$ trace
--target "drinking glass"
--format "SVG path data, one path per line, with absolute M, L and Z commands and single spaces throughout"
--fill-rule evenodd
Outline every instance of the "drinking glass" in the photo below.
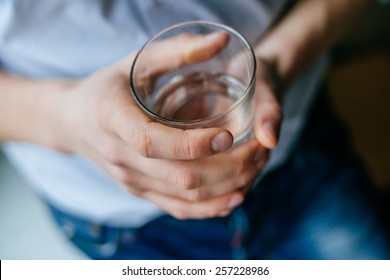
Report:
M 253 100 L 255 84 L 256 61 L 253 50 L 247 40 L 238 32 L 232 28 L 218 23 L 203 21 L 190 21 L 171 26 L 161 31 L 151 38 L 140 50 L 136 56 L 131 69 L 130 78 L 130 86 L 134 98 L 143 111 L 153 120 L 168 126 L 185 129 L 216 127 L 224 128 L 230 131 L 234 138 L 234 144 L 252 137 L 252 127 L 254 112 L 254 104 Z M 158 55 L 150 53 L 156 51 L 156 44 L 173 37 L 182 34 L 197 36 L 201 38 L 216 32 L 225 32 L 228 36 L 227 43 L 211 57 L 205 60 L 194 62 L 187 62 L 183 65 L 169 67 L 169 71 L 162 71 L 156 75 L 156 71 L 150 70 L 158 64 L 159 55 L 163 56 L 164 52 Z

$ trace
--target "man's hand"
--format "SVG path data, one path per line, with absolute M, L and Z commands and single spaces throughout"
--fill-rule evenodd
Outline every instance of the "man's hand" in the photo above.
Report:
M 371 0 L 299 0 L 292 8 L 262 39 L 254 48 L 255 53 L 258 58 L 258 65 L 256 89 L 257 105 L 256 115 L 254 124 L 255 134 L 260 143 L 269 148 L 274 148 L 278 140 L 278 136 L 282 115 L 278 100 L 282 100 L 281 96 L 295 78 L 300 74 L 316 59 L 347 31 L 375 1 Z
M 62 93 L 65 101 L 63 105 L 63 145 L 61 150 L 84 155 L 98 165 L 129 192 L 152 202 L 168 213 L 178 218 L 204 218 L 225 215 L 243 201 L 245 193 L 253 179 L 264 165 L 267 158 L 267 150 L 254 140 L 243 144 L 227 152 L 233 140 L 230 132 L 220 128 L 214 128 L 185 130 L 168 127 L 153 121 L 146 116 L 133 99 L 129 91 L 128 78 L 129 69 L 135 54 L 104 69 L 83 80 L 75 82 Z M 192 63 L 206 60 L 219 51 L 226 43 L 228 38 L 226 33 L 216 33 L 205 38 L 186 35 L 173 38 L 155 46 L 159 61 L 152 70 L 157 75 L 188 63 Z

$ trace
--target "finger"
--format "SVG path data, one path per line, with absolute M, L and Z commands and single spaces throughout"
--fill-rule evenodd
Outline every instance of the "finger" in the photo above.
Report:
M 178 190 L 185 190 L 197 188 L 201 186 L 209 185 L 221 182 L 240 175 L 250 169 L 254 166 L 258 165 L 260 161 L 267 158 L 267 149 L 259 144 L 257 140 L 252 140 L 240 145 L 228 153 L 223 153 L 202 159 L 189 161 L 177 160 L 172 160 L 150 159 L 142 157 L 137 158 L 137 153 L 123 145 L 121 150 L 117 151 L 118 156 L 111 163 L 139 170 L 141 172 L 173 186 Z
M 153 190 L 166 195 L 191 201 L 199 201 L 222 195 L 238 189 L 245 185 L 249 184 L 258 173 L 264 165 L 267 159 L 267 150 L 259 145 L 257 141 L 253 140 L 246 145 L 239 146 L 230 153 L 236 153 L 240 155 L 246 153 L 250 156 L 245 168 L 237 173 L 238 169 L 226 169 L 227 161 L 223 158 L 215 162 L 210 162 L 210 165 L 200 165 L 196 167 L 200 171 L 208 171 L 205 173 L 213 175 L 220 170 L 224 171 L 221 178 L 215 177 L 216 182 L 212 181 L 208 178 L 200 184 L 196 176 L 204 176 L 204 174 L 190 173 L 183 173 L 183 171 L 192 172 L 192 166 L 188 165 L 184 168 L 180 165 L 185 165 L 191 161 L 175 161 L 175 164 L 171 164 L 171 161 L 152 159 L 148 159 L 141 157 L 135 152 L 130 149 L 116 150 L 109 151 L 104 157 L 107 160 L 94 160 L 97 162 L 103 162 L 102 168 L 113 178 L 133 194 L 132 188 L 136 188 L 142 190 Z M 226 153 L 221 155 L 232 157 Z
M 188 193 L 185 193 L 184 190 L 179 191 L 175 188 L 170 188 L 165 184 L 160 181 L 150 178 L 133 170 L 125 170 L 117 166 L 106 162 L 103 166 L 103 169 L 116 180 L 126 190 L 132 194 L 145 199 L 153 203 L 168 213 L 175 217 L 180 219 L 199 218 L 205 218 L 214 217 L 222 215 L 226 215 L 242 202 L 244 198 L 243 192 L 239 190 L 205 200 L 200 200 L 193 202 L 188 200 Z
M 149 158 L 182 159 L 197 159 L 205 157 L 225 151 L 231 147 L 233 143 L 233 135 L 228 131 L 221 128 L 210 128 L 185 130 L 166 126 L 150 120 L 134 103 L 125 110 L 114 112 L 112 118 L 110 118 L 110 127 L 122 140 L 125 143 L 142 156 Z
M 119 165 L 115 163 L 105 162 L 104 169 L 108 174 L 123 186 L 130 192 L 134 194 L 134 187 L 139 191 L 152 190 L 165 195 L 190 201 L 200 201 L 207 200 L 214 197 L 220 196 L 239 189 L 246 185 L 250 184 L 253 179 L 257 176 L 267 160 L 267 154 L 265 150 L 262 150 L 261 155 L 257 154 L 256 162 L 252 162 L 244 171 L 237 175 L 230 176 L 225 180 L 221 180 L 215 184 L 201 186 L 196 188 L 188 189 L 182 187 L 178 187 L 163 180 L 157 179 L 147 174 L 153 174 L 160 169 L 167 169 L 160 163 L 158 167 L 153 164 L 149 165 L 148 173 L 144 173 L 141 171 L 123 165 Z M 161 160 L 155 160 L 156 162 Z
M 225 32 L 214 32 L 204 36 L 192 35 L 184 33 L 179 35 L 162 41 L 143 50 L 142 58 L 137 58 L 141 61 L 137 74 L 138 78 L 146 77 L 147 75 L 158 76 L 164 73 L 180 67 L 187 64 L 203 62 L 211 58 L 227 45 L 230 36 Z M 132 52 L 132 53 L 113 64 L 111 68 L 128 77 L 130 73 L 131 66 L 137 54 L 136 52 Z
M 256 177 L 259 175 L 261 170 L 264 166 L 266 162 L 266 157 L 262 158 L 264 159 L 259 160 L 257 164 L 252 166 L 246 170 L 242 174 L 230 178 L 225 181 L 219 182 L 220 183 L 204 186 L 197 188 L 184 191 L 186 192 L 180 191 L 182 195 L 180 196 L 189 201 L 201 201 L 221 196 L 234 191 L 245 190 L 244 194 L 248 188 Z
M 201 199 L 208 198 L 217 197 L 230 192 L 235 191 L 241 191 L 244 195 L 250 187 L 256 177 L 260 175 L 261 171 L 267 162 L 268 160 L 268 150 L 264 150 L 257 154 L 255 163 L 254 163 L 244 172 L 237 176 L 234 176 L 225 181 L 220 182 L 216 184 L 205 186 L 199 188 L 193 189 L 188 191 L 187 196 L 187 200 L 197 201 L 197 199 Z
M 275 87 L 270 80 L 265 68 L 260 62 L 260 66 L 258 69 L 256 84 L 256 89 L 255 100 L 256 104 L 254 124 L 254 132 L 257 139 L 261 144 L 268 148 L 273 148 L 277 145 L 279 138 L 279 132 L 282 119 L 282 111 L 275 91 Z
M 236 207 L 244 201 L 244 192 L 241 190 L 234 191 L 220 196 L 194 202 L 187 199 L 188 195 L 175 189 L 166 188 L 166 185 L 153 179 L 152 180 L 146 176 L 130 170 L 123 172 L 118 166 L 112 165 L 108 169 L 106 164 L 105 169 L 113 178 L 117 179 L 118 183 L 127 191 L 132 194 L 147 200 L 153 203 L 169 214 L 179 219 L 194 219 L 207 218 L 219 216 L 224 216 L 228 214 Z
M 146 191 L 152 191 L 160 193 L 162 195 L 166 195 L 171 196 L 177 198 L 183 199 L 187 196 L 183 191 L 171 186 L 160 180 L 157 180 L 134 169 L 130 169 L 125 167 L 107 163 L 104 169 L 108 174 L 128 192 L 138 196 L 141 196 L 142 193 Z
M 178 199 L 189 202 L 200 202 L 212 199 L 241 189 L 250 184 L 255 177 L 259 172 L 259 166 L 257 165 L 252 167 L 242 174 L 229 179 L 218 184 L 207 186 L 189 190 L 179 189 L 174 186 L 170 185 L 165 182 L 146 175 L 136 170 L 108 163 L 107 162 L 104 169 L 109 175 L 127 191 L 132 194 L 142 197 L 142 193 L 146 191 L 151 191 L 176 199 Z
M 180 189 L 192 189 L 225 181 L 233 177 L 239 176 L 258 163 L 259 160 L 266 157 L 267 149 L 262 147 L 255 139 L 238 147 L 228 153 L 224 153 L 198 160 L 190 161 L 163 161 L 157 160 L 153 161 L 147 159 L 138 161 L 137 168 L 145 173 L 149 170 L 156 170 L 151 175 L 158 179 L 162 180 Z M 221 188 L 227 192 L 233 189 Z M 134 163 L 128 163 L 131 165 Z
M 142 79 L 146 77 L 151 78 L 159 76 L 163 73 L 179 68 L 184 65 L 206 61 L 212 57 L 222 49 L 226 45 L 229 40 L 229 35 L 225 32 L 214 32 L 204 36 L 192 35 L 185 33 L 176 36 L 159 42 L 154 45 L 148 46 L 141 50 L 138 56 L 136 64 L 134 66 L 134 72 L 136 73 L 137 81 L 135 82 L 141 82 Z
M 209 200 L 197 202 L 191 202 L 162 195 L 156 192 L 151 191 L 147 191 L 142 194 L 143 198 L 148 200 L 155 204 L 163 210 L 174 217 L 178 219 L 199 219 L 215 217 L 233 210 L 236 207 L 244 201 L 244 195 L 239 191 L 230 193 L 219 197 L 213 198 Z

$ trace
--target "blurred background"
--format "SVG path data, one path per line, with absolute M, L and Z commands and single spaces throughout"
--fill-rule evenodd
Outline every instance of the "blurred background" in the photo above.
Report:
M 356 147 L 366 164 L 379 188 L 390 188 L 390 5 L 386 4 L 373 9 L 342 41 L 337 45 L 332 54 L 332 64 L 329 70 L 327 81 L 330 95 L 339 114 L 347 124 L 354 139 Z
M 390 55 L 390 4 L 375 7 L 334 49 L 332 53 L 332 61 L 326 80 L 331 97 L 338 113 L 347 125 L 354 140 L 354 144 L 372 176 L 375 183 L 378 194 L 382 201 L 383 213 L 388 214 L 387 219 L 390 223 Z M 28 183 L 13 168 L 0 152 L 0 259 L 82 259 L 86 258 L 81 252 L 72 246 L 54 225 L 46 208 L 33 193 Z

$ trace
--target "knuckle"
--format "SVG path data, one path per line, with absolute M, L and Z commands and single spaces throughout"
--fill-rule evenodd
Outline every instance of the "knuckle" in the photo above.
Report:
M 137 188 L 132 187 L 131 185 L 126 184 L 124 185 L 123 186 L 126 192 L 135 196 L 143 198 L 144 194 L 144 191 L 141 190 Z
M 177 169 L 174 176 L 174 181 L 175 185 L 184 189 L 187 190 L 193 189 L 200 185 L 200 179 L 199 174 L 193 171 L 192 171 L 185 168 L 183 169 Z
M 132 185 L 136 183 L 135 176 L 132 176 L 132 174 L 126 170 L 122 168 L 119 168 L 115 173 L 115 177 L 120 183 L 128 185 Z
M 101 153 L 106 160 L 110 163 L 115 165 L 119 165 L 123 163 L 122 153 L 121 152 L 121 148 L 119 144 L 112 141 L 107 141 L 105 144 L 101 145 Z
M 133 148 L 137 153 L 146 158 L 153 158 L 156 154 L 150 134 L 144 129 L 143 129 L 141 130 L 140 130 L 132 136 L 131 143 Z
M 118 168 L 117 172 L 116 170 L 114 176 L 117 181 L 121 183 L 126 183 L 127 179 L 126 176 L 127 178 L 127 176 L 123 170 L 119 170 Z
M 123 182 L 127 185 L 137 185 L 137 181 L 138 182 L 136 177 L 132 174 L 127 172 L 122 172 L 124 173 L 122 179 L 123 177 Z
M 189 142 L 187 146 L 187 150 L 188 158 L 191 159 L 197 159 L 201 157 L 203 153 L 202 152 L 202 148 L 197 144 L 193 142 Z
M 177 148 L 177 154 L 184 154 L 184 157 L 188 159 L 193 159 L 200 158 L 198 157 L 202 154 L 202 150 L 198 143 L 193 140 L 191 138 L 186 141 L 183 141 Z

